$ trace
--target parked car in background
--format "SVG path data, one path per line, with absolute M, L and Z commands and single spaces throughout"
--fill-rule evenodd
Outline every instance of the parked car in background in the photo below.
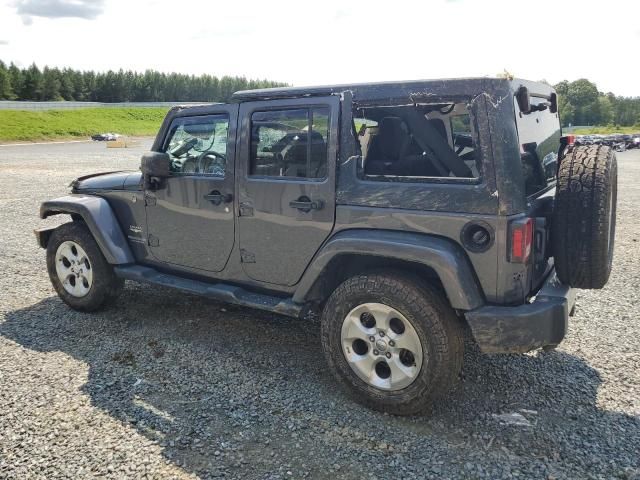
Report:
M 594 137 L 589 135 L 577 135 L 575 139 L 575 145 L 579 146 L 582 145 L 590 145 L 594 144 Z
M 604 135 L 600 134 L 586 135 L 575 135 L 575 145 L 579 146 L 598 145 L 604 145 L 612 148 L 619 152 L 634 148 L 640 148 L 640 134 L 628 134 L 615 133 Z
M 118 139 L 121 135 L 113 133 L 102 133 L 100 134 L 96 134 L 91 136 L 92 141 L 113 141 Z

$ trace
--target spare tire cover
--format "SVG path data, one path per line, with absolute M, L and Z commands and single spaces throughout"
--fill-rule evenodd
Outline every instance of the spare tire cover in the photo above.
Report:
M 562 282 L 576 288 L 591 289 L 601 289 L 608 281 L 612 264 L 615 232 L 617 192 L 617 163 L 615 154 L 611 148 L 603 145 L 573 147 L 560 161 L 551 230 L 552 245 L 557 275 Z

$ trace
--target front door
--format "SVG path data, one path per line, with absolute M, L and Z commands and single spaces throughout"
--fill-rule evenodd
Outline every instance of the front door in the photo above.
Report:
M 339 101 L 337 97 L 324 97 L 243 103 L 240 109 L 242 129 L 239 145 L 238 179 L 239 205 L 238 223 L 242 266 L 246 274 L 253 279 L 274 284 L 293 285 L 298 282 L 310 260 L 331 232 L 335 216 L 335 175 L 337 152 Z
M 224 269 L 234 244 L 234 213 L 233 208 L 235 137 L 238 109 L 238 105 L 221 105 L 187 116 L 178 116 L 172 120 L 162 147 L 172 157 L 171 174 L 158 188 L 145 192 L 145 198 L 150 249 L 155 259 L 165 263 L 216 272 Z

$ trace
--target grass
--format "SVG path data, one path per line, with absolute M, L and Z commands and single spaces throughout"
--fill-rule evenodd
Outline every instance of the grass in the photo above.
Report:
M 33 141 L 75 138 L 86 138 L 93 134 L 106 132 L 110 132 L 134 136 L 148 136 L 156 134 L 168 109 L 163 107 L 153 108 L 93 108 L 70 110 L 25 111 L 19 110 L 0 110 L 0 142 Z M 571 133 L 582 134 L 639 133 L 640 127 L 595 126 L 577 129 Z M 356 128 L 360 128 L 359 119 L 356 119 Z
M 580 135 L 599 134 L 613 134 L 617 133 L 626 134 L 632 134 L 640 132 L 640 126 L 595 126 L 593 127 L 583 128 L 577 129 L 570 133 Z
M 93 108 L 70 110 L 25 111 L 17 110 L 0 110 L 0 141 L 10 142 L 15 141 L 30 141 L 49 140 L 67 138 L 86 138 L 93 134 L 107 132 L 119 133 L 124 135 L 139 136 L 155 135 L 159 128 L 169 108 L 128 108 Z

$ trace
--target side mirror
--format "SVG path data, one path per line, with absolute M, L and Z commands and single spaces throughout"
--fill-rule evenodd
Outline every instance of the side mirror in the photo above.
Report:
M 160 152 L 152 152 L 154 151 L 145 153 L 142 157 L 140 169 L 143 175 L 145 188 L 152 188 L 164 178 L 169 177 L 170 173 L 171 159 L 168 153 Z
M 515 96 L 520 110 L 523 114 L 527 114 L 531 112 L 531 108 L 530 97 L 528 90 L 525 86 L 521 85 L 516 92 Z
M 144 176 L 161 177 L 168 177 L 170 174 L 170 170 L 171 160 L 169 154 L 162 152 L 148 152 L 142 155 L 140 168 Z

